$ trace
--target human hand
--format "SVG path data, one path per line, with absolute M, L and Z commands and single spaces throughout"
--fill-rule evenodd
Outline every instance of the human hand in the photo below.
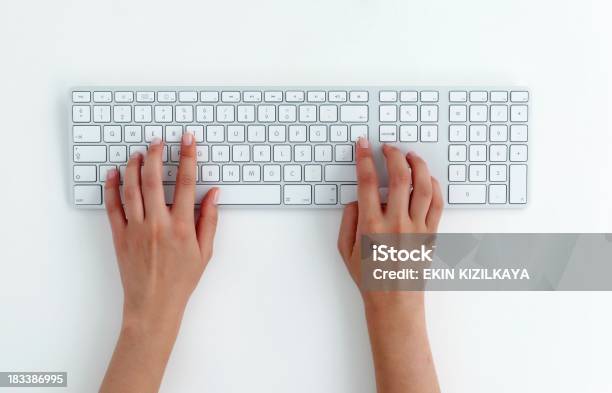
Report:
M 169 357 L 177 335 L 185 307 L 211 257 L 217 220 L 216 201 L 220 190 L 212 188 L 202 200 L 200 214 L 196 222 L 194 214 L 196 171 L 196 148 L 193 134 L 185 133 L 182 139 L 180 159 L 172 208 L 166 207 L 162 182 L 162 162 L 163 142 L 158 139 L 152 141 L 142 167 L 143 157 L 139 154 L 130 158 L 126 169 L 124 181 L 124 207 L 121 202 L 119 186 L 119 174 L 116 170 L 108 173 L 105 188 L 105 204 L 110 223 L 124 291 L 123 321 L 120 335 L 111 361 L 99 392 L 157 392 Z
M 440 391 L 426 331 L 423 292 L 399 291 L 365 291 L 361 281 L 361 238 L 363 234 L 384 233 L 436 233 L 444 204 L 439 184 L 430 174 L 425 162 L 413 152 L 405 156 L 396 148 L 387 145 L 383 146 L 389 181 L 388 200 L 386 206 L 381 205 L 377 175 L 369 144 L 366 139 L 359 139 L 356 148 L 358 188 L 358 202 L 345 207 L 338 240 L 338 248 L 351 276 L 359 288 L 363 298 L 374 363 L 378 393 L 431 393 L 436 393 Z
M 199 219 L 195 222 L 194 214 L 196 171 L 196 147 L 193 135 L 186 132 L 183 136 L 173 207 L 166 206 L 162 184 L 162 162 L 163 142 L 158 139 L 152 141 L 141 170 L 142 156 L 138 154 L 130 158 L 125 172 L 124 191 L 125 208 L 121 205 L 118 171 L 108 172 L 105 188 L 106 208 L 112 229 L 114 243 L 124 291 L 124 323 L 160 323 L 168 319 L 172 323 L 179 319 L 212 254 L 217 218 L 216 202 L 219 190 L 215 188 L 209 191 L 202 201 Z
M 361 291 L 366 303 L 399 300 L 403 298 L 422 298 L 422 293 L 402 292 L 365 292 L 361 280 L 361 238 L 363 234 L 386 233 L 414 233 L 423 234 L 436 232 L 442 214 L 443 202 L 439 183 L 430 174 L 426 163 L 416 153 L 409 153 L 406 157 L 396 148 L 389 145 L 383 145 L 383 153 L 386 161 L 389 183 L 387 205 L 381 205 L 378 188 L 379 184 L 370 146 L 366 139 L 360 139 L 356 146 L 358 189 L 358 203 L 349 204 L 345 208 L 338 240 L 338 248 L 351 276 Z

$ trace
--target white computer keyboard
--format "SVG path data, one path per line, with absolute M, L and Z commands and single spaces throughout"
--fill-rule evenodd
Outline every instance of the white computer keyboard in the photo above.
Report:
M 213 186 L 221 187 L 219 203 L 228 205 L 267 206 L 339 207 L 356 199 L 354 141 L 360 136 L 367 136 L 374 149 L 384 195 L 387 180 L 379 144 L 394 144 L 404 151 L 414 150 L 427 161 L 432 173 L 441 183 L 447 206 L 472 207 L 520 207 L 527 203 L 529 91 L 518 87 L 375 87 L 369 86 L 313 87 L 77 87 L 70 92 L 70 152 L 71 192 L 75 206 L 92 208 L 103 207 L 103 182 L 109 168 L 119 168 L 122 173 L 130 154 L 135 151 L 146 151 L 148 142 L 158 136 L 165 141 L 163 180 L 167 203 L 172 202 L 182 132 L 192 132 L 197 142 L 198 162 L 197 201 Z

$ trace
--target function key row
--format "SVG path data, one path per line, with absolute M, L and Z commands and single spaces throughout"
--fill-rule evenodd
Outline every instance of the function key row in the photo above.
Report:
M 512 91 L 509 93 L 506 91 L 493 91 L 489 92 L 485 91 L 462 91 L 449 91 L 449 102 L 467 102 L 469 97 L 469 102 L 497 102 L 501 103 L 510 101 L 511 102 L 529 102 L 529 93 L 526 91 Z
M 73 91 L 71 100 L 76 103 L 88 103 L 92 101 L 98 103 L 107 103 L 113 101 L 119 103 L 142 102 L 148 103 L 155 102 L 162 102 L 167 103 L 178 102 L 284 102 L 368 102 L 369 96 L 367 91 L 285 91 L 200 91 L 157 91 L 140 91 L 136 92 L 130 91 L 93 91 Z
M 384 90 L 379 93 L 379 102 L 397 102 L 399 98 L 399 102 L 439 102 L 439 91 L 421 91 L 420 93 L 417 91 L 400 91 L 400 92 L 388 90 Z

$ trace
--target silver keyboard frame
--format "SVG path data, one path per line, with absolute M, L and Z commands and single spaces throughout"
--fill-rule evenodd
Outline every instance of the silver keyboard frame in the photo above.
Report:
M 70 157 L 68 161 L 68 194 L 70 203 L 78 209 L 103 209 L 105 205 L 79 205 L 74 203 L 73 186 L 80 184 L 73 181 L 73 164 L 72 159 L 73 149 L 72 126 L 91 123 L 72 123 L 72 105 L 80 105 L 72 102 L 72 93 L 76 91 L 90 91 L 92 96 L 89 105 L 93 105 L 93 91 L 177 91 L 177 100 L 169 105 L 182 104 L 178 100 L 179 91 L 261 91 L 291 91 L 296 90 L 305 92 L 318 90 L 333 91 L 353 91 L 368 91 L 368 102 L 351 103 L 348 99 L 345 104 L 369 105 L 368 122 L 359 124 L 367 124 L 369 141 L 373 149 L 381 187 L 386 187 L 387 179 L 384 159 L 380 148 L 382 144 L 378 137 L 378 125 L 383 124 L 398 124 L 402 122 L 382 123 L 378 121 L 378 106 L 392 103 L 379 101 L 379 91 L 398 91 L 398 99 L 394 104 L 398 106 L 404 104 L 416 104 L 411 102 L 403 103 L 399 101 L 399 91 L 439 91 L 439 102 L 426 104 L 438 105 L 438 122 L 424 124 L 438 124 L 438 142 L 406 142 L 388 143 L 399 148 L 405 153 L 409 150 L 413 150 L 426 160 L 432 175 L 438 179 L 441 187 L 446 208 L 457 209 L 517 209 L 525 208 L 531 199 L 530 190 L 531 177 L 529 168 L 533 157 L 533 149 L 529 148 L 532 131 L 533 94 L 529 88 L 519 85 L 496 86 L 468 85 L 439 86 L 431 85 L 405 85 L 383 86 L 365 85 L 361 86 L 349 85 L 276 86 L 222 85 L 194 86 L 190 85 L 160 86 L 143 85 L 135 86 L 82 85 L 71 88 L 68 93 L 68 141 Z M 464 181 L 464 184 L 487 184 L 487 204 L 448 204 L 448 165 L 453 163 L 448 161 L 449 140 L 449 105 L 466 105 L 468 109 L 468 122 L 452 124 L 469 124 L 469 106 L 475 104 L 491 104 L 490 99 L 485 103 L 469 103 L 469 91 L 508 91 L 508 102 L 502 104 L 508 105 L 510 113 L 510 91 L 526 91 L 529 95 L 528 101 L 522 104 L 528 106 L 528 118 L 526 124 L 529 130 L 527 142 L 520 142 L 528 146 L 528 161 L 518 163 L 527 165 L 527 201 L 523 204 L 509 204 L 509 169 L 506 182 L 507 188 L 508 203 L 504 204 L 488 204 L 488 186 L 491 181 L 479 182 Z M 342 208 L 338 191 L 338 203 L 334 205 L 314 205 L 314 196 L 311 205 L 287 205 L 282 203 L 278 205 L 221 205 L 227 208 L 262 208 L 333 209 Z M 259 183 L 230 182 L 202 183 L 197 184 L 278 184 L 282 185 L 309 184 L 355 184 L 346 182 L 281 182 Z M 468 91 L 468 101 L 460 103 L 449 103 L 449 91 Z M 302 103 L 288 103 L 284 100 L 277 104 L 301 105 L 310 103 L 306 100 Z M 199 101 L 190 105 L 204 104 L 211 105 L 224 104 L 220 101 L 215 103 L 205 103 Z M 121 125 L 143 125 L 143 123 L 121 123 Z M 91 145 L 111 145 L 102 141 Z M 484 144 L 488 147 L 491 143 L 487 138 L 486 142 L 475 143 Z M 321 103 L 311 103 L 314 105 L 329 104 L 329 100 Z M 511 125 L 510 115 L 506 123 L 493 123 Z M 116 105 L 113 99 L 113 103 L 100 103 L 100 105 Z M 490 118 L 486 122 L 477 124 L 491 125 Z M 307 140 L 298 144 L 315 144 Z M 259 103 L 247 103 L 255 105 L 267 103 L 263 100 Z M 274 122 L 265 125 L 289 124 Z M 420 117 L 418 122 L 410 123 L 421 126 Z M 469 160 L 464 163 L 469 171 Z M 417 105 L 425 104 L 418 99 Z M 484 164 L 489 165 L 491 161 L 486 160 Z M 159 104 L 157 100 L 149 105 Z M 196 124 L 196 121 L 182 125 Z M 347 124 L 339 121 L 333 124 Z M 508 140 L 505 144 L 510 145 L 508 132 Z M 134 100 L 131 105 L 139 104 Z M 242 144 L 253 145 L 246 141 Z M 469 136 L 466 145 L 470 145 Z M 509 166 L 509 159 L 504 163 Z M 339 106 L 344 103 L 334 103 Z

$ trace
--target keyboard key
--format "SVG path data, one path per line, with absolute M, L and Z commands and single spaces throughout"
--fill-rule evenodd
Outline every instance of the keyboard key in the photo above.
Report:
M 274 122 L 276 119 L 276 107 L 272 105 L 262 105 L 258 106 L 258 121 L 261 122 Z
M 505 165 L 496 164 L 494 165 L 490 165 L 489 170 L 489 180 L 493 182 L 506 182 L 507 180 L 507 166 Z
M 82 185 L 78 186 L 74 186 L 74 201 L 76 205 L 100 205 L 102 202 L 102 187 L 99 185 Z
M 449 101 L 452 102 L 466 102 L 467 100 L 467 92 L 465 91 L 453 91 L 449 92 Z
M 508 137 L 508 129 L 506 125 L 491 125 L 490 128 L 490 137 L 489 139 L 493 142 L 503 142 L 507 141 Z
M 304 180 L 308 182 L 318 182 L 322 181 L 322 169 L 321 165 L 305 165 L 304 168 Z
M 230 102 L 234 103 L 235 102 L 239 102 L 241 97 L 240 92 L 236 91 L 223 91 L 221 94 L 221 98 L 222 102 Z
M 487 169 L 486 165 L 470 165 L 469 168 L 469 180 L 472 182 L 483 182 L 487 180 Z
M 315 204 L 322 205 L 335 205 L 337 202 L 337 185 L 315 185 L 314 196 L 315 194 Z
M 334 125 L 330 126 L 330 141 L 333 142 L 344 142 L 348 141 L 348 126 L 346 125 Z
M 449 128 L 449 141 L 452 142 L 463 142 L 467 141 L 467 126 L 465 125 L 450 125 Z
M 256 185 L 196 185 L 196 195 L 195 200 L 200 201 L 213 186 L 219 188 L 218 205 L 279 205 L 281 202 L 281 192 L 280 185 Z M 174 185 L 164 186 L 167 203 L 172 203 L 174 194 Z
M 347 93 L 344 91 L 330 91 L 328 95 L 328 100 L 331 102 L 346 102 L 347 100 Z
M 503 162 L 507 160 L 508 149 L 506 145 L 490 145 L 489 150 L 490 150 L 489 155 L 489 160 L 492 162 Z
M 379 121 L 384 122 L 396 122 L 397 120 L 397 107 L 394 105 L 381 105 L 379 108 Z
M 511 108 L 511 119 L 509 119 L 513 122 L 527 122 L 528 120 L 528 107 L 525 105 L 512 105 Z
M 529 98 L 529 93 L 526 91 L 512 91 L 511 94 L 511 101 L 514 102 L 528 102 Z
M 312 102 L 325 102 L 326 98 L 326 92 L 324 91 L 309 91 L 307 94 L 307 101 Z
M 418 100 L 418 92 L 416 91 L 401 91 L 400 94 L 400 101 L 403 102 L 417 102 Z
M 266 91 L 264 94 L 264 101 L 269 102 L 282 102 L 283 98 L 283 92 L 281 91 Z
M 438 120 L 438 106 L 436 105 L 423 105 L 422 104 L 420 113 L 421 121 L 422 122 L 437 122 Z
M 136 101 L 139 102 L 144 102 L 149 103 L 154 102 L 155 98 L 155 93 L 151 91 L 147 91 L 149 92 L 136 92 Z
M 505 184 L 497 184 L 493 185 L 489 185 L 489 203 L 494 204 L 505 204 L 507 201 L 507 192 Z
M 416 122 L 418 119 L 418 109 L 417 105 L 401 105 L 400 108 L 400 121 L 403 122 Z
M 399 136 L 400 142 L 416 142 L 418 139 L 418 127 L 415 125 L 401 125 L 400 128 L 400 134 Z
M 151 122 L 152 118 L 152 107 L 148 105 L 136 105 L 134 108 L 134 118 L 135 122 Z
M 301 171 L 302 167 L 301 165 L 285 165 L 283 168 L 283 178 L 285 182 L 297 182 L 302 180 L 302 175 Z
M 528 129 L 527 125 L 511 125 L 510 132 L 510 140 L 513 142 L 527 142 L 528 136 Z
M 205 102 L 210 102 L 214 103 L 219 101 L 219 92 L 215 91 L 203 91 L 201 92 L 200 93 L 200 101 Z
M 393 91 L 381 91 L 379 94 L 379 101 L 382 102 L 393 102 L 397 101 L 397 92 Z
M 487 126 L 485 125 L 470 125 L 470 141 L 473 142 L 485 142 L 487 139 Z
M 325 165 L 325 181 L 334 182 L 357 182 L 356 165 Z
M 96 165 L 77 165 L 73 167 L 73 180 L 76 182 L 95 182 L 97 178 L 96 169 Z
M 439 98 L 439 93 L 436 91 L 422 91 L 420 94 L 421 101 L 424 102 L 438 102 Z
M 384 124 L 379 127 L 378 132 L 378 140 L 382 142 L 397 142 L 397 126 L 393 124 L 389 124 L 385 125 Z
M 492 91 L 490 94 L 490 98 L 491 102 L 497 102 L 495 103 L 502 102 L 507 102 L 508 100 L 508 92 L 504 91 Z
M 527 165 L 510 165 L 510 178 L 509 185 L 510 195 L 509 199 L 511 204 L 523 204 L 527 203 Z
M 114 125 L 110 125 L 108 126 L 104 126 L 103 130 L 104 138 L 104 142 L 111 143 L 116 143 L 121 141 L 122 135 L 121 130 L 121 126 Z
M 368 126 L 366 125 L 352 125 L 350 126 L 351 134 L 351 141 L 356 141 L 361 137 L 365 137 L 363 138 L 369 139 L 368 130 Z
M 486 201 L 486 185 L 463 185 L 451 184 L 448 188 L 448 202 L 451 204 L 484 204 Z
M 93 94 L 93 101 L 97 103 L 108 103 L 112 101 L 112 93 L 109 91 L 95 91 Z
M 72 102 L 77 103 L 87 103 L 91 101 L 91 93 L 88 91 L 74 91 L 72 94 Z
M 279 165 L 265 165 L 263 170 L 264 172 L 264 182 L 280 182 L 281 180 L 281 166 Z
M 243 101 L 246 102 L 261 102 L 262 100 L 262 93 L 259 91 L 247 91 L 243 93 Z
M 488 118 L 488 107 L 485 105 L 471 105 L 470 108 L 470 121 L 473 122 L 486 122 Z
M 368 100 L 368 92 L 366 91 L 351 91 L 349 94 L 349 100 L 352 102 L 367 102 Z
M 287 102 L 303 102 L 304 100 L 304 92 L 302 91 L 287 91 L 285 95 L 285 98 Z
M 75 105 L 71 108 L 73 108 L 73 114 L 72 119 L 74 123 L 86 123 L 91 121 L 91 108 L 90 106 L 80 105 Z
M 183 91 L 179 92 L 179 102 L 197 102 L 198 100 L 198 96 L 197 92 L 193 91 Z
M 337 106 L 333 105 L 321 105 L 319 108 L 319 118 L 321 122 L 336 122 L 338 119 Z
M 466 181 L 466 165 L 450 164 L 448 170 L 448 180 L 451 182 L 462 182 Z
M 490 114 L 491 122 L 507 122 L 508 120 L 508 107 L 504 105 L 492 105 L 490 108 Z
M 449 161 L 451 162 L 466 161 L 467 159 L 467 146 L 463 145 L 450 145 L 449 148 Z
M 73 126 L 73 141 L 76 143 L 92 143 L 101 141 L 101 135 L 100 126 Z
M 368 122 L 368 107 L 364 105 L 342 105 L 340 108 L 340 121 L 349 123 L 358 122 Z
M 452 122 L 466 122 L 467 120 L 467 107 L 464 105 L 451 105 L 449 108 L 449 120 Z
M 438 140 L 438 126 L 436 125 L 422 125 L 421 128 L 421 142 L 437 142 Z
M 510 161 L 517 162 L 523 162 L 527 161 L 527 156 L 528 152 L 527 149 L 527 145 L 511 145 L 510 148 Z
M 175 102 L 176 100 L 176 92 L 170 91 L 161 91 L 157 93 L 158 99 L 159 102 L 166 103 Z
M 285 204 L 290 205 L 308 205 L 312 203 L 311 190 L 311 185 L 285 185 L 283 188 L 283 193 L 284 195 L 283 200 Z
M 488 97 L 488 93 L 485 91 L 472 91 L 469 96 L 471 102 L 487 102 Z
M 128 123 L 132 121 L 132 107 L 128 105 L 117 105 L 113 107 L 113 121 L 117 123 Z M 170 115 L 171 117 L 171 111 Z
M 134 101 L 134 93 L 130 91 L 117 91 L 119 92 L 115 92 L 115 102 L 120 103 L 130 103 Z
M 106 146 L 73 146 L 73 162 L 106 162 Z

